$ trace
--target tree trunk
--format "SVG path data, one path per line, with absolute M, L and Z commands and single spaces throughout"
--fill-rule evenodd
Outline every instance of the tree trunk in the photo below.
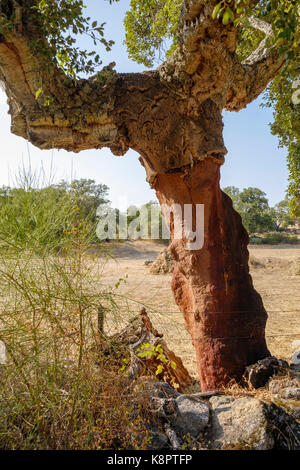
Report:
M 248 266 L 248 235 L 242 224 L 240 215 L 233 209 L 231 199 L 220 190 L 219 182 L 220 176 L 220 162 L 212 158 L 207 158 L 186 172 L 159 174 L 154 185 L 160 204 L 179 204 L 183 212 L 184 204 L 193 204 L 193 224 L 195 228 L 195 204 L 204 204 L 204 244 L 202 249 L 190 250 L 186 248 L 186 238 L 175 239 L 174 224 L 171 223 L 171 252 L 175 262 L 172 284 L 172 288 L 177 304 L 184 315 L 187 327 L 191 334 L 196 353 L 199 374 L 203 391 L 218 389 L 233 379 L 240 382 L 246 366 L 269 355 L 265 339 L 265 327 L 267 316 L 260 296 L 254 289 Z

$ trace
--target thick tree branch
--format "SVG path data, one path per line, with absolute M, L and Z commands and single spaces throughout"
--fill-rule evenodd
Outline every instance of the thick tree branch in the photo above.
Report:
M 63 148 L 67 150 L 78 151 L 90 148 L 100 148 L 105 145 L 110 146 L 117 153 L 124 153 L 127 149 L 115 123 L 112 113 L 114 108 L 115 90 L 117 79 L 116 75 L 108 76 L 102 85 L 95 77 L 88 80 L 79 80 L 76 84 L 55 67 L 47 70 L 41 58 L 30 49 L 26 35 L 20 35 L 16 32 L 0 37 L 0 79 L 8 98 L 12 120 L 12 132 L 27 139 L 35 145 L 43 149 L 48 148 Z M 36 97 L 37 90 L 43 90 L 38 99 Z
M 267 41 L 271 38 L 272 34 L 272 26 L 268 23 L 259 19 L 260 18 L 250 17 L 248 20 L 249 25 L 255 29 L 264 32 L 265 36 L 257 48 L 243 63 L 244 64 L 252 65 L 268 57 L 269 52 L 267 46 Z
M 231 72 L 232 64 L 232 55 L 236 48 L 237 38 L 237 29 L 231 24 L 223 25 L 221 21 L 213 20 L 212 14 L 218 0 L 191 0 L 185 2 L 182 9 L 178 32 L 178 47 L 174 53 L 160 68 L 161 79 L 178 89 L 189 96 L 193 95 L 199 103 L 213 96 L 215 101 L 222 107 L 222 97 L 224 93 L 224 86 L 227 82 Z
M 267 46 L 268 41 L 272 35 L 272 26 L 266 22 L 252 16 L 249 20 L 250 26 L 263 32 L 265 36 L 255 51 L 242 63 L 235 59 L 232 77 L 232 82 L 226 100 L 225 109 L 232 111 L 237 111 L 241 109 L 258 97 L 272 79 L 279 73 L 285 62 L 284 57 L 275 49 L 270 50 Z

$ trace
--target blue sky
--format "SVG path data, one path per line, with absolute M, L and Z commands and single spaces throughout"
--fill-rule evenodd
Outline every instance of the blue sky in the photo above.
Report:
M 39 168 L 42 164 L 45 170 L 49 173 L 52 161 L 56 181 L 74 178 L 89 178 L 108 185 L 110 189 L 110 198 L 114 206 L 124 209 L 131 204 L 139 205 L 151 200 L 156 200 L 155 192 L 151 190 L 145 180 L 145 172 L 138 160 L 138 154 L 130 150 L 124 157 L 114 157 L 108 149 L 84 151 L 77 155 L 63 151 L 42 151 L 25 142 L 24 140 L 10 133 L 10 118 L 7 112 L 6 97 L 0 90 L 0 139 L 1 145 L 0 154 L 1 162 L 0 185 L 13 184 L 14 175 L 23 164 L 27 164 L 29 150 L 32 168 Z M 271 135 L 268 124 L 272 119 L 272 110 L 260 108 L 260 98 L 238 113 L 224 112 L 224 139 L 228 152 L 225 163 L 221 170 L 221 187 L 232 185 L 242 188 L 256 186 L 266 192 L 271 206 L 284 198 L 287 185 L 288 174 L 284 149 L 277 149 L 277 138 Z M 127 56 L 124 40 L 124 30 L 122 22 L 130 1 L 124 0 L 110 5 L 106 0 L 86 0 L 88 15 L 100 22 L 107 21 L 106 33 L 107 39 L 113 39 L 116 43 L 111 52 L 107 54 L 101 47 L 99 51 L 104 65 L 112 61 L 116 62 L 116 71 L 121 72 L 136 72 L 144 70 L 144 67 L 134 63 Z M 84 47 L 89 46 L 83 41 Z

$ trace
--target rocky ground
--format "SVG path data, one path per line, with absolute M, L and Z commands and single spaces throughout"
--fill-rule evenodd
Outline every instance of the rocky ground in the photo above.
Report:
M 269 450 L 273 449 L 300 450 L 300 422 L 291 412 L 291 399 L 296 403 L 293 407 L 299 418 L 300 402 L 299 398 L 300 388 L 300 382 L 289 379 L 290 383 L 280 384 L 283 379 L 272 379 L 269 384 L 270 390 L 280 388 L 281 399 L 278 399 L 278 393 L 271 393 L 269 399 L 262 399 L 250 393 L 239 391 L 240 395 L 233 395 L 221 392 L 186 394 L 179 394 L 166 383 L 158 382 L 145 382 L 141 388 L 148 397 L 148 412 L 152 419 L 150 428 L 154 436 L 148 446 L 153 449 L 167 448 L 178 449 L 187 448 L 197 450 Z M 286 403 L 289 403 L 288 409 Z
M 132 399 L 135 412 L 142 412 L 149 438 L 147 445 L 150 449 L 239 450 L 300 449 L 300 348 L 294 353 L 291 363 L 270 356 L 246 368 L 243 385 L 233 384 L 220 391 L 194 392 L 195 382 L 177 356 L 170 350 L 158 331 L 153 326 L 145 310 L 142 308 L 141 314 L 133 319 L 122 332 L 114 336 L 112 340 L 129 348 L 131 361 L 127 371 L 128 386 L 133 389 Z M 143 440 L 145 433 L 141 431 L 139 438 Z

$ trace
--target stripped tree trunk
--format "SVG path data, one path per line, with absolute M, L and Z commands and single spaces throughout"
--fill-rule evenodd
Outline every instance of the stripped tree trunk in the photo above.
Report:
M 187 239 L 174 240 L 174 227 L 171 223 L 172 242 L 170 249 L 175 261 L 172 284 L 172 289 L 177 303 L 185 318 L 196 352 L 198 369 L 203 391 L 216 389 L 233 379 L 240 380 L 245 369 L 245 364 L 250 364 L 269 355 L 265 340 L 265 326 L 267 315 L 260 296 L 254 289 L 248 266 L 248 236 L 241 222 L 241 218 L 233 208 L 230 198 L 221 191 L 219 185 L 219 163 L 211 159 L 206 159 L 185 174 L 159 175 L 155 187 L 160 203 L 171 205 L 177 203 L 183 208 L 184 204 L 204 204 L 204 247 L 199 250 L 186 250 Z M 196 224 L 194 211 L 194 224 Z

